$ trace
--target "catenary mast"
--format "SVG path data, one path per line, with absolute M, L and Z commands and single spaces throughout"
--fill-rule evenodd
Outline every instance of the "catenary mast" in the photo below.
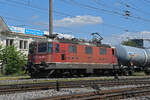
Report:
M 49 0 L 49 36 L 51 36 L 53 32 L 53 1 L 51 0 Z

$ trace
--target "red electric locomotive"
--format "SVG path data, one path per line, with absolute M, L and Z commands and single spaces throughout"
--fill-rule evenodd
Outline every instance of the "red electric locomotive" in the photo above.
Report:
M 46 77 L 50 77 L 77 76 L 87 76 L 92 74 L 96 75 L 100 75 L 108 73 L 110 74 L 111 71 L 111 75 L 112 74 L 114 67 L 114 65 L 117 65 L 117 60 L 116 55 L 115 57 L 116 52 L 115 48 L 110 47 L 110 46 L 95 42 L 89 42 L 81 41 L 74 39 L 75 40 L 57 39 L 58 40 L 53 39 L 49 39 L 49 41 L 33 42 L 30 45 L 29 56 L 28 60 L 27 69 L 31 77 L 36 78 Z

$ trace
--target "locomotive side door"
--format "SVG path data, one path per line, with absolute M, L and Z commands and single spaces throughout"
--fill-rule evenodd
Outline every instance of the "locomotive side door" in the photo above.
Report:
M 64 62 L 66 61 L 66 47 L 64 43 L 62 43 L 61 45 L 60 43 L 60 47 L 61 49 L 60 48 L 61 61 Z
M 112 61 L 110 61 L 114 64 L 115 64 L 117 60 L 116 59 L 116 52 L 114 48 L 112 48 Z
M 66 58 L 66 54 L 64 53 L 66 53 L 65 49 L 65 45 L 62 43 L 54 43 L 54 56 L 53 54 L 54 58 L 54 61 L 57 62 L 65 62 Z

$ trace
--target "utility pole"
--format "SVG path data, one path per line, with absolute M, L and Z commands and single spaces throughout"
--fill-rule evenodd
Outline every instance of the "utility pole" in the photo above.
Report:
M 51 0 L 49 0 L 49 36 L 51 36 L 53 32 L 53 1 Z

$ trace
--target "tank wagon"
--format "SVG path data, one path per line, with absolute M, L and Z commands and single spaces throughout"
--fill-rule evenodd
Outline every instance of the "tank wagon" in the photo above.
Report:
M 76 76 L 88 76 L 92 74 L 97 75 L 101 75 L 109 73 L 111 76 L 113 73 L 114 66 L 118 65 L 117 64 L 117 59 L 115 55 L 116 55 L 116 49 L 111 47 L 108 45 L 87 42 L 83 41 L 69 40 L 50 40 L 48 41 L 36 42 L 32 42 L 30 45 L 30 47 L 27 67 L 26 69 L 29 73 L 31 77 L 35 78 L 44 77 L 49 77 Z
M 150 49 L 139 48 L 128 46 L 121 45 L 117 45 L 116 47 L 115 45 L 117 53 L 116 54 L 118 61 L 119 64 L 125 66 L 123 67 L 127 66 L 129 70 L 130 69 L 144 70 L 148 75 L 150 71 L 149 66 L 150 68 Z

